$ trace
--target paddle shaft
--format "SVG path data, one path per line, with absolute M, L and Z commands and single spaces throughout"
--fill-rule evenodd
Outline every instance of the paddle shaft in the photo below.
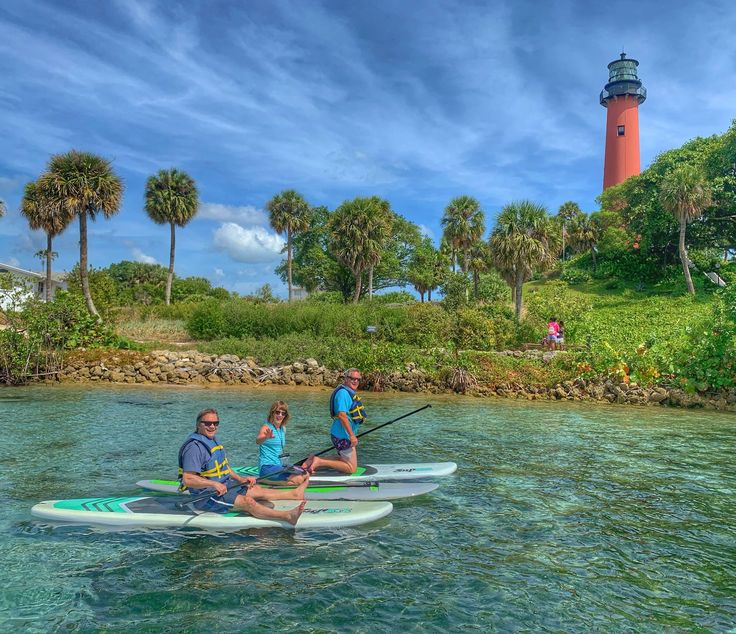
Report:
M 372 432 L 410 416 L 431 407 L 431 403 L 368 430 L 357 435 L 356 438 L 364 436 Z M 189 498 L 188 500 L 180 502 L 176 505 L 179 508 L 212 497 L 212 490 Z M 273 478 L 273 476 L 290 471 L 288 467 L 268 475 L 256 478 L 256 483 Z M 312 455 L 317 456 L 322 455 L 334 449 L 334 447 L 330 447 Z M 227 491 L 238 486 L 242 486 L 242 483 L 235 481 L 227 487 Z M 303 464 L 311 456 L 308 456 L 293 464 L 296 466 Z

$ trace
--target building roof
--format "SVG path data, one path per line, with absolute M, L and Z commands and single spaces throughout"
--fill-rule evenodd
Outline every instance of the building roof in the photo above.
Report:
M 8 273 L 35 278 L 33 279 L 45 280 L 46 276 L 44 272 L 38 272 L 26 270 L 12 265 L 0 262 L 0 273 Z M 52 281 L 57 282 L 65 282 L 68 273 L 62 272 L 57 273 L 52 273 Z

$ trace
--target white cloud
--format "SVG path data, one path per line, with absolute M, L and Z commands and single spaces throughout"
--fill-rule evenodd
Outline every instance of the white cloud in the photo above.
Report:
M 6 265 L 7 264 L 14 267 L 20 267 L 20 260 L 12 256 L 7 259 Z
M 149 264 L 158 264 L 157 260 L 153 257 L 146 254 L 138 247 L 134 247 L 132 250 L 134 261 Z
M 214 273 L 217 278 L 221 278 L 225 277 L 225 274 L 222 268 L 216 268 L 214 271 Z
M 268 218 L 265 212 L 251 205 L 241 206 L 234 206 L 215 203 L 202 203 L 197 214 L 197 218 L 216 220 L 222 222 L 227 222 L 236 223 L 242 226 L 254 226 L 252 225 L 264 226 L 268 226 Z
M 433 240 L 435 239 L 435 235 L 431 228 L 425 225 L 420 223 L 418 226 L 420 231 L 422 235 L 428 237 Z
M 245 228 L 233 222 L 226 222 L 215 231 L 213 241 L 216 248 L 220 249 L 236 261 L 247 263 L 269 262 L 281 259 L 281 252 L 285 243 L 278 235 L 270 233 L 262 227 Z

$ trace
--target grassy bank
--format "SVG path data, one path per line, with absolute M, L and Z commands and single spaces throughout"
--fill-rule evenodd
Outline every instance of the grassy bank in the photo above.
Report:
M 724 332 L 723 324 L 729 321 L 727 300 L 705 291 L 694 297 L 662 289 L 637 290 L 630 285 L 615 289 L 599 283 L 572 286 L 556 281 L 531 283 L 525 287 L 525 313 L 520 324 L 514 322 L 510 306 L 501 303 L 462 307 L 450 312 L 438 304 L 385 305 L 367 302 L 356 307 L 337 304 L 298 303 L 293 305 L 256 303 L 241 300 L 221 302 L 209 301 L 195 306 L 147 308 L 143 311 L 129 311 L 118 318 L 118 331 L 150 348 L 188 345 L 204 352 L 254 357 L 263 366 L 285 364 L 311 357 L 335 370 L 354 365 L 369 373 L 389 374 L 415 367 L 436 377 L 460 367 L 483 383 L 523 382 L 548 386 L 577 377 L 608 377 L 647 385 L 662 383 L 703 390 L 734 385 L 734 373 L 727 367 L 722 371 L 714 370 L 721 348 L 733 341 L 732 332 Z M 548 360 L 521 358 L 492 354 L 498 350 L 519 349 L 524 343 L 537 341 L 544 335 L 546 320 L 552 316 L 565 320 L 567 343 L 584 349 Z

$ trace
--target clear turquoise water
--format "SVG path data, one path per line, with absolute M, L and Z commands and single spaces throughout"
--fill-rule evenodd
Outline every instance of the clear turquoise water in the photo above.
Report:
M 135 480 L 174 474 L 177 447 L 193 427 L 194 414 L 205 406 L 218 406 L 223 424 L 219 435 L 235 464 L 255 461 L 254 435 L 271 401 L 280 396 L 289 401 L 293 414 L 289 445 L 294 459 L 327 447 L 326 392 L 180 389 L 23 388 L 0 390 L 0 416 L 4 429 L 0 466 L 0 631 L 47 632 L 237 632 L 252 631 L 359 632 L 491 631 L 512 632 L 724 632 L 736 627 L 736 416 L 709 412 L 523 403 L 448 397 L 365 395 L 372 426 L 430 402 L 433 408 L 365 437 L 360 445 L 362 460 L 378 462 L 455 460 L 460 470 L 427 497 L 396 503 L 392 516 L 367 526 L 331 531 L 266 530 L 212 535 L 195 531 L 112 531 L 87 527 L 55 527 L 32 519 L 28 510 L 37 500 L 136 493 Z

